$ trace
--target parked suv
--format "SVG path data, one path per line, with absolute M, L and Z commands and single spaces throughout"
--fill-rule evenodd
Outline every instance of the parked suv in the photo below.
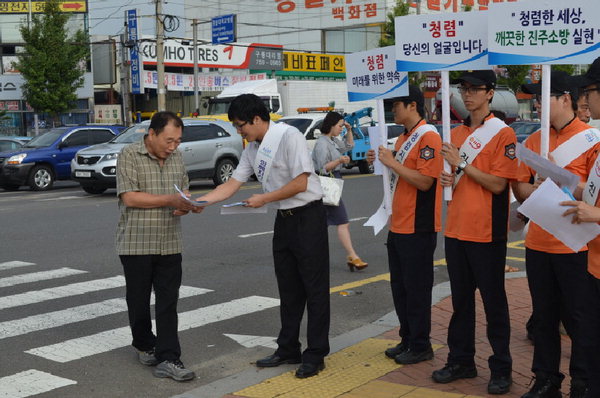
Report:
M 91 145 L 100 143 L 107 142 L 125 128 L 121 126 L 97 125 L 85 125 L 54 128 L 45 133 L 34 138 L 16 151 L 4 152 L 0 153 L 0 185 L 6 190 L 16 190 L 23 185 L 28 185 L 34 190 L 47 190 L 51 188 L 56 180 L 69 179 L 71 174 L 70 163 L 77 151 Z
M 211 178 L 216 185 L 220 185 L 229 179 L 238 163 L 243 149 L 241 137 L 230 123 L 219 120 L 213 120 L 183 119 L 184 125 L 182 141 L 178 148 L 182 153 L 187 172 L 190 179 L 203 178 Z M 118 136 L 106 143 L 89 147 L 78 152 L 71 164 L 71 178 L 80 183 L 83 190 L 92 194 L 99 194 L 110 188 L 116 187 L 116 166 L 117 158 L 122 148 L 129 144 L 141 140 L 148 130 L 151 121 L 145 121 L 131 127 Z

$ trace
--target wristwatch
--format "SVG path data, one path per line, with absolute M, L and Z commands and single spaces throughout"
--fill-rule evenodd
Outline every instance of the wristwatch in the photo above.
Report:
M 457 175 L 461 173 L 463 170 L 463 169 L 467 167 L 468 163 L 464 160 L 462 160 L 459 164 L 456 169 L 456 173 Z

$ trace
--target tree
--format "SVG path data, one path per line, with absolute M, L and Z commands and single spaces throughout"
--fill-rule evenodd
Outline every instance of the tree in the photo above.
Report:
M 21 73 L 25 81 L 22 87 L 25 100 L 31 105 L 36 112 L 44 112 L 56 117 L 61 113 L 73 108 L 77 99 L 76 89 L 83 86 L 85 66 L 89 58 L 89 41 L 88 36 L 84 31 L 79 30 L 69 37 L 66 26 L 70 16 L 60 11 L 58 0 L 48 0 L 45 4 L 43 14 L 34 14 L 30 25 L 24 24 L 20 26 L 20 32 L 24 42 L 24 52 L 18 55 L 18 60 L 14 65 Z
M 387 20 L 383 28 L 383 35 L 379 42 L 379 47 L 383 47 L 390 46 L 395 44 L 395 17 L 408 15 L 410 10 L 410 5 L 408 1 L 402 0 L 396 0 L 396 5 L 393 9 L 393 11 L 387 14 Z
M 520 86 L 525 82 L 525 78 L 531 69 L 531 65 L 501 65 L 499 66 L 506 69 L 507 77 L 498 77 L 498 84 L 506 85 L 515 93 L 520 90 Z

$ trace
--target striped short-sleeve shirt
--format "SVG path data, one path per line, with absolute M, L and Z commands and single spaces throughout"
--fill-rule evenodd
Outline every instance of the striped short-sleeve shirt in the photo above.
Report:
M 127 192 L 144 192 L 155 195 L 176 194 L 174 183 L 184 190 L 189 189 L 189 182 L 181 153 L 177 150 L 168 157 L 161 166 L 157 158 L 148 153 L 144 139 L 139 142 L 131 144 L 124 148 L 119 155 L 116 168 L 117 192 L 119 199 L 120 218 L 118 223 L 116 235 L 116 246 L 118 255 L 165 255 L 182 253 L 182 238 L 180 217 L 173 215 L 174 208 L 166 207 L 146 209 L 125 206 L 120 195 Z

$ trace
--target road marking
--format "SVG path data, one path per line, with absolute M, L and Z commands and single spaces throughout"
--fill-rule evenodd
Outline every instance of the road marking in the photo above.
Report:
M 32 369 L 12 375 L 0 378 L 0 397 L 13 398 L 24 398 L 54 390 L 65 386 L 77 384 L 76 381 L 63 378 L 44 372 Z
M 276 342 L 277 337 L 261 336 L 246 335 L 232 334 L 224 334 L 225 336 L 230 338 L 238 343 L 244 347 L 251 348 L 259 346 L 263 346 L 269 348 L 277 349 L 278 345 Z
M 68 340 L 56 344 L 35 348 L 24 352 L 44 358 L 52 361 L 64 363 L 93 355 L 128 346 L 131 344 L 131 332 L 129 327 L 122 327 L 79 338 Z M 279 306 L 279 299 L 257 296 L 250 296 L 244 298 L 205 307 L 179 314 L 179 323 L 178 330 L 182 331 L 203 326 L 225 320 Z
M 127 307 L 126 300 L 122 298 L 116 298 L 90 304 L 73 307 L 67 309 L 35 315 L 20 319 L 10 321 L 0 322 L 0 339 L 12 337 L 52 328 L 109 315 L 127 311 Z M 189 297 L 204 294 L 211 290 L 192 287 L 181 286 L 180 291 L 180 298 Z
M 507 256 L 506 259 L 509 260 L 524 262 L 525 262 L 525 259 L 522 257 L 517 257 Z
M 94 280 L 45 289 L 26 292 L 9 296 L 0 297 L 0 310 L 10 308 L 43 302 L 45 301 L 68 297 L 79 295 L 91 292 L 115 288 L 125 286 L 125 279 L 122 275 L 108 278 Z
M 0 263 L 0 270 L 4 270 L 21 267 L 33 265 L 35 265 L 35 263 L 24 262 L 20 261 L 10 261 L 8 262 L 4 262 Z
M 44 271 L 33 273 L 12 276 L 0 279 L 0 287 L 5 287 L 28 283 L 65 277 L 80 274 L 87 273 L 87 271 L 78 270 L 65 267 L 59 269 L 48 271 Z
M 64 200 L 81 199 L 84 197 L 80 196 L 62 196 L 60 197 L 51 198 L 43 199 L 38 199 L 34 201 L 60 201 Z
M 330 288 L 330 294 L 332 294 L 344 290 L 351 289 L 362 286 L 367 284 L 376 282 L 381 281 L 390 281 L 390 276 L 389 272 L 384 274 L 381 274 L 373 277 L 357 281 L 344 284 L 334 287 Z
M 246 234 L 238 235 L 239 238 L 247 238 L 264 235 L 272 234 L 275 232 L 273 231 L 266 231 L 264 232 L 253 233 L 251 234 Z M 368 219 L 368 217 L 357 217 L 359 218 L 355 218 L 348 220 L 351 222 L 358 221 L 366 219 Z

